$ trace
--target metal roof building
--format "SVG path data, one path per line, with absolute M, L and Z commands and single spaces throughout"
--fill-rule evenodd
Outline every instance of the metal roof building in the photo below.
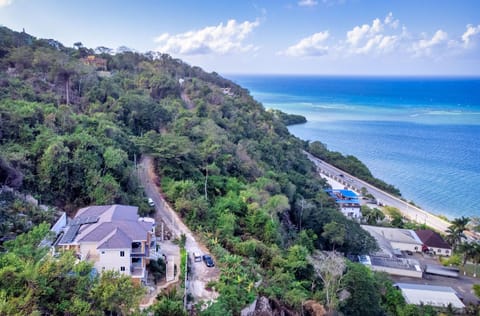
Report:
M 407 304 L 422 305 L 428 305 L 436 307 L 447 307 L 450 303 L 452 307 L 459 309 L 463 309 L 465 306 L 461 300 L 458 297 L 455 291 L 451 287 L 426 285 L 405 283 L 396 283 L 395 286 L 400 289 L 405 299 Z
M 378 242 L 381 248 L 383 249 L 382 244 L 390 245 L 392 249 L 398 249 L 404 251 L 421 252 L 423 243 L 421 241 L 413 230 L 388 227 L 373 226 L 367 225 L 361 225 L 361 227 L 372 235 Z

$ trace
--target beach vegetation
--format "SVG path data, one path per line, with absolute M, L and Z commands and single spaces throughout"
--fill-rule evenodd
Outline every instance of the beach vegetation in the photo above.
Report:
M 389 215 L 390 220 L 390 224 L 394 227 L 401 228 L 403 228 L 405 224 L 404 218 L 402 214 L 396 207 L 390 206 L 385 206 L 384 209 L 385 213 Z
M 457 267 L 462 265 L 462 257 L 459 253 L 455 253 L 448 257 L 440 257 L 439 259 L 442 265 L 447 266 L 457 266 Z
M 307 120 L 304 116 L 295 114 L 288 114 L 276 109 L 268 109 L 268 113 L 269 112 L 273 113 L 274 116 L 283 122 L 286 126 L 298 124 L 302 124 L 307 122 Z
M 461 218 L 455 218 L 452 222 L 451 220 L 451 224 L 447 229 L 446 234 L 446 241 L 451 245 L 454 252 L 456 251 L 458 247 L 461 243 L 463 239 L 466 239 L 464 232 L 467 228 L 468 222 L 469 224 L 470 219 L 467 217 L 462 216 Z
M 350 155 L 345 156 L 338 152 L 328 150 L 326 145 L 318 141 L 315 141 L 308 144 L 308 151 L 318 158 L 368 183 L 374 186 L 399 197 L 401 196 L 399 189 L 373 176 L 367 166 L 354 156 Z
M 362 221 L 366 222 L 369 225 L 376 225 L 379 221 L 383 221 L 385 219 L 385 215 L 383 211 L 377 208 L 370 208 L 370 207 L 366 205 L 362 205 L 361 208 L 362 217 Z

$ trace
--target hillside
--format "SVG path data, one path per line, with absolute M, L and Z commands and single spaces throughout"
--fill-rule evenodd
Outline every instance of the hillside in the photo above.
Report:
M 142 215 L 150 211 L 133 172 L 135 163 L 143 153 L 154 157 L 163 192 L 172 205 L 190 227 L 202 236 L 218 259 L 222 272 L 220 280 L 215 286 L 221 294 L 219 301 L 206 311 L 204 315 L 236 314 L 258 295 L 266 296 L 279 307 L 292 312 L 300 311 L 305 300 L 324 302 L 325 289 L 308 259 L 314 249 L 334 250 L 347 254 L 365 253 L 376 247 L 374 240 L 355 222 L 346 219 L 322 190 L 327 186 L 301 151 L 309 145 L 291 135 L 283 122 L 289 117 L 274 111 L 267 111 L 251 97 L 248 91 L 215 73 L 209 73 L 164 54 L 124 52 L 110 55 L 105 48 L 89 49 L 76 42 L 75 48 L 68 48 L 53 40 L 36 39 L 26 34 L 0 27 L 0 182 L 37 197 L 42 203 L 58 206 L 71 213 L 84 205 L 116 203 L 138 205 Z M 336 305 L 339 309 L 358 303 L 356 283 L 348 284 L 351 297 Z M 379 293 L 371 303 L 375 314 L 381 312 Z M 380 282 L 367 270 L 364 274 L 374 289 L 373 282 Z M 357 274 L 361 267 L 350 269 Z M 297 116 L 293 122 L 302 122 Z

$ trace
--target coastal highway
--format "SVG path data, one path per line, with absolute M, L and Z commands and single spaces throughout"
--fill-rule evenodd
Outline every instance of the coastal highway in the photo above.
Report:
M 395 207 L 407 218 L 418 223 L 425 224 L 440 232 L 446 232 L 447 229 L 451 224 L 444 220 L 419 208 L 408 203 L 357 178 L 315 157 L 309 153 L 304 151 L 308 158 L 314 163 L 317 168 L 318 172 L 343 184 L 350 189 L 360 192 L 362 187 L 366 188 L 368 192 L 374 196 L 376 200 L 382 204 Z

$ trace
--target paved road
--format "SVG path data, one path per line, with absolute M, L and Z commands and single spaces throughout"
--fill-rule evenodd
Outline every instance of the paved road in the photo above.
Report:
M 398 208 L 404 216 L 413 221 L 423 224 L 425 224 L 441 232 L 445 232 L 450 225 L 448 222 L 406 202 L 359 179 L 323 161 L 315 157 L 308 152 L 304 152 L 307 156 L 316 166 L 318 171 L 324 175 L 342 183 L 350 189 L 360 192 L 361 188 L 365 187 L 369 193 L 373 195 L 377 201 L 382 203 L 384 205 L 392 206 Z
M 184 234 L 186 237 L 186 249 L 189 254 L 195 252 L 204 253 L 208 251 L 203 244 L 197 242 L 193 234 L 190 230 L 168 204 L 161 195 L 158 187 L 155 182 L 157 177 L 154 172 L 153 161 L 152 157 L 146 155 L 142 157 L 138 166 L 138 177 L 141 184 L 144 188 L 146 195 L 154 201 L 156 212 L 156 220 L 159 221 L 161 219 L 172 233 L 174 238 Z M 195 302 L 203 301 L 207 302 L 218 298 L 218 293 L 211 291 L 205 289 L 206 284 L 210 281 L 218 279 L 219 275 L 219 268 L 207 268 L 203 262 L 194 263 L 191 259 L 191 275 L 188 276 L 187 288 L 194 298 Z

